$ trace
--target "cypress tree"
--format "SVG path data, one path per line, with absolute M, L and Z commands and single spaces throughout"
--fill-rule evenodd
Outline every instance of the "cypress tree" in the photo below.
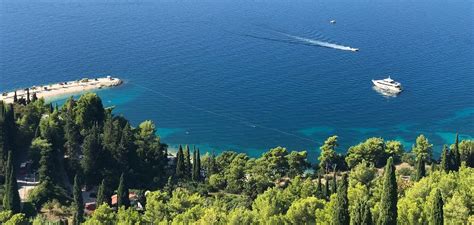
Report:
M 27 93 L 26 99 L 26 103 L 29 104 L 31 102 L 30 98 L 30 94 L 29 89 L 28 87 L 26 91 L 27 92 L 26 95 Z
M 200 154 L 199 149 L 195 150 L 194 149 L 193 156 L 193 162 L 192 179 L 195 181 L 200 181 L 201 179 L 201 171 L 200 158 Z
M 100 136 L 100 129 L 96 123 L 89 131 L 84 140 L 81 147 L 82 149 L 83 157 L 80 162 L 83 172 L 85 176 L 86 185 L 98 183 L 98 168 L 101 168 L 102 164 L 100 160 L 100 156 L 103 148 L 101 143 Z
M 397 184 L 395 174 L 395 167 L 393 163 L 393 159 L 391 156 L 387 161 L 387 163 L 384 170 L 382 191 L 380 209 L 380 214 L 378 222 L 379 225 L 397 225 L 397 203 L 398 199 L 397 192 Z
M 426 176 L 426 172 L 425 165 L 424 161 L 422 157 L 418 157 L 418 160 L 416 162 L 416 170 L 415 181 L 419 181 L 420 180 L 424 177 Z
M 316 193 L 316 197 L 320 199 L 324 199 L 324 195 L 323 193 L 321 180 L 321 176 L 322 175 L 318 174 L 318 179 Z
M 347 198 L 348 180 L 347 175 L 345 172 L 342 176 L 341 182 L 341 186 L 338 188 L 337 193 L 336 208 L 334 212 L 333 220 L 333 224 L 336 225 L 349 225 L 350 221 L 349 210 L 348 211 L 349 206 L 348 197 Z
M 437 189 L 435 194 L 434 205 L 433 203 L 431 222 L 432 225 L 443 225 L 444 223 L 443 206 L 444 204 L 442 198 L 441 191 L 438 189 Z
M 213 152 L 209 158 L 208 157 L 206 172 L 206 176 L 209 177 L 216 172 L 217 172 L 217 166 L 215 156 Z
M 36 102 L 34 101 L 38 100 L 38 98 L 36 93 L 37 92 L 33 93 L 31 100 L 32 102 Z
M 456 171 L 458 171 L 461 164 L 460 154 L 459 149 L 459 139 L 458 134 L 456 134 L 455 141 L 453 148 L 454 149 L 451 149 L 450 157 L 451 159 L 451 170 Z
M 360 199 L 355 206 L 355 209 L 354 218 L 352 218 L 352 224 L 357 225 L 371 225 L 373 224 L 372 217 L 370 209 L 370 206 L 367 198 L 363 199 Z
M 447 174 L 450 170 L 450 158 L 449 151 L 446 145 L 444 145 L 441 157 L 441 162 L 440 162 L 442 170 L 446 172 Z
M 201 164 L 200 151 L 201 150 L 197 149 L 196 158 L 196 169 L 197 181 L 200 181 L 202 179 L 201 174 Z
M 96 203 L 97 207 L 98 207 L 104 203 L 108 203 L 108 197 L 106 193 L 105 180 L 104 178 L 99 186 L 97 194 Z
M 180 145 L 178 150 L 176 158 L 177 158 L 176 169 L 176 177 L 179 178 L 183 178 L 185 174 L 185 166 L 184 157 L 183 153 L 182 146 Z
M 54 112 L 54 108 L 52 103 L 49 104 L 49 109 L 50 113 L 53 113 Z
M 332 182 L 331 185 L 332 183 L 331 190 L 332 188 L 331 192 L 333 193 L 337 193 L 337 179 L 336 172 L 334 169 Z
M 326 179 L 325 186 L 325 195 L 327 200 L 330 200 L 331 192 L 329 186 L 329 181 L 328 177 L 325 176 L 325 181 Z
M 74 179 L 73 192 L 73 204 L 74 208 L 73 223 L 74 225 L 78 225 L 82 223 L 83 221 L 84 205 L 82 196 L 81 185 L 80 185 L 78 176 L 76 175 Z
M 122 173 L 117 191 L 117 207 L 119 208 L 123 206 L 127 209 L 130 205 L 129 196 L 129 190 L 126 183 L 124 176 L 124 174 Z
M 16 103 L 18 102 L 17 91 L 14 91 L 14 95 L 13 102 Z
M 190 153 L 189 147 L 190 146 L 186 145 L 184 153 L 184 157 L 185 173 L 185 177 L 187 178 L 191 178 L 192 172 L 191 158 Z
M 11 210 L 13 214 L 19 213 L 21 210 L 21 202 L 18 190 L 17 180 L 16 179 L 14 166 L 13 161 L 12 152 L 10 151 L 9 150 L 8 157 L 6 168 L 6 174 L 9 174 L 6 178 L 5 185 L 5 191 L 3 199 L 3 209 L 6 210 Z

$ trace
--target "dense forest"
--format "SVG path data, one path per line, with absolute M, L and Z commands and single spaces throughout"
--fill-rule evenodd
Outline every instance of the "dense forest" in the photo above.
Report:
M 308 159 L 306 151 L 290 151 L 282 147 L 270 149 L 258 158 L 252 158 L 243 153 L 224 151 L 217 155 L 184 144 L 172 155 L 156 133 L 155 123 L 147 120 L 134 127 L 125 117 L 113 114 L 113 108 L 105 108 L 97 94 L 87 93 L 76 99 L 71 97 L 60 107 L 45 103 L 43 99 L 29 99 L 11 104 L 0 103 L 0 210 L 0 223 L 7 224 L 237 224 L 378 224 L 386 225 L 407 224 L 474 224 L 474 140 L 460 140 L 457 135 L 444 147 L 440 158 L 433 157 L 433 146 L 425 136 L 419 135 L 411 149 L 405 149 L 401 142 L 373 137 L 347 149 L 339 149 L 337 136 L 328 137 L 322 145 L 317 159 Z

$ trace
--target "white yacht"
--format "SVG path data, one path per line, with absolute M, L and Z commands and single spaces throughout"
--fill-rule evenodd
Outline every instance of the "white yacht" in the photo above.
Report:
M 402 87 L 400 83 L 395 81 L 392 79 L 390 77 L 380 80 L 372 80 L 372 83 L 377 87 L 383 90 L 385 90 L 391 92 L 398 93 L 402 91 Z
M 336 20 L 330 20 L 331 25 L 332 24 L 336 24 Z

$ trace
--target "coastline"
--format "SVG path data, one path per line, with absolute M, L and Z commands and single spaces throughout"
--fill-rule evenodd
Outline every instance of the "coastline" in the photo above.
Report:
M 121 79 L 108 76 L 107 77 L 97 78 L 84 78 L 79 80 L 63 82 L 53 84 L 45 85 L 35 86 L 28 88 L 15 90 L 10 92 L 2 92 L 0 96 L 0 101 L 4 101 L 6 103 L 13 103 L 14 101 L 15 91 L 18 99 L 28 99 L 28 92 L 30 100 L 35 93 L 37 98 L 43 98 L 46 100 L 57 97 L 67 95 L 79 93 L 87 91 L 109 87 L 120 86 L 123 82 Z

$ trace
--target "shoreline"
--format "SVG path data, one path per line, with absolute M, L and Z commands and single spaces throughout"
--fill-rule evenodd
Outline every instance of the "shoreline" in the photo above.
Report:
M 46 85 L 35 86 L 28 88 L 20 89 L 9 92 L 2 92 L 0 96 L 0 101 L 7 103 L 14 103 L 15 92 L 18 100 L 23 99 L 32 99 L 35 94 L 37 98 L 43 98 L 46 100 L 57 97 L 67 95 L 79 93 L 86 91 L 118 86 L 124 82 L 118 78 L 107 76 L 108 77 L 96 78 L 84 78 L 79 80 L 63 82 Z

